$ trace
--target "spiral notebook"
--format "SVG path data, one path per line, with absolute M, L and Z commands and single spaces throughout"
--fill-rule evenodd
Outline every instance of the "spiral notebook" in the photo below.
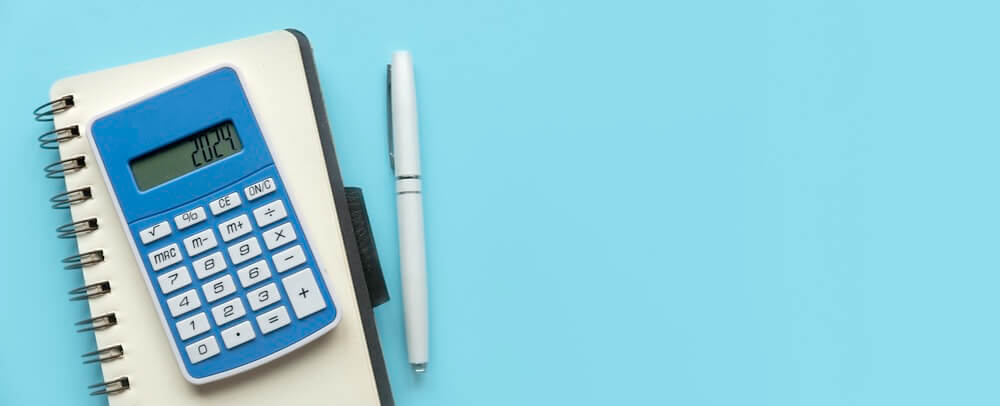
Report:
M 70 210 L 72 222 L 58 229 L 60 238 L 75 238 L 79 254 L 65 259 L 65 268 L 81 270 L 86 285 L 71 292 L 72 300 L 88 300 L 92 318 L 78 323 L 80 332 L 95 335 L 97 348 L 82 359 L 100 366 L 104 379 L 80 394 L 107 395 L 110 405 L 237 404 L 241 406 L 291 404 L 386 405 L 393 404 L 374 321 L 372 304 L 386 299 L 371 296 L 354 229 L 347 195 L 341 180 L 309 42 L 298 30 L 284 30 L 57 81 L 50 90 L 51 101 L 36 111 L 36 120 L 53 121 L 54 129 L 38 138 L 43 148 L 58 149 L 61 159 L 46 168 L 47 177 L 64 179 L 67 191 L 52 198 L 52 207 Z M 96 163 L 89 125 L 98 114 L 131 104 L 162 89 L 219 66 L 238 68 L 244 86 L 290 198 L 295 200 L 299 219 L 311 226 L 304 229 L 319 267 L 325 270 L 323 280 L 337 295 L 340 321 L 335 328 L 298 349 L 252 370 L 199 386 L 185 380 L 164 330 L 109 190 Z

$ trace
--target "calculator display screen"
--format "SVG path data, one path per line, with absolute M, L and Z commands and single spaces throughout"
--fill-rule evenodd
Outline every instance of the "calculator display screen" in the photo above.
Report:
M 227 121 L 191 135 L 143 155 L 131 161 L 130 166 L 137 185 L 143 191 L 159 185 L 235 154 L 243 149 L 242 143 L 232 122 Z

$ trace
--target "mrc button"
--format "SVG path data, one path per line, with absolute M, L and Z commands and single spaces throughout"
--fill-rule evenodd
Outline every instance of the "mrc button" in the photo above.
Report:
M 248 200 L 251 201 L 275 191 L 276 189 L 276 185 L 273 179 L 269 177 L 263 180 L 253 184 L 245 188 L 244 192 Z

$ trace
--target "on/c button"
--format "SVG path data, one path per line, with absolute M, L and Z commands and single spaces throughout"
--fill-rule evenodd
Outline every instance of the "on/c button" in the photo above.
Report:
M 269 177 L 263 180 L 253 184 L 245 188 L 244 192 L 249 202 L 252 201 L 263 196 L 275 191 L 276 189 L 276 184 L 273 179 Z

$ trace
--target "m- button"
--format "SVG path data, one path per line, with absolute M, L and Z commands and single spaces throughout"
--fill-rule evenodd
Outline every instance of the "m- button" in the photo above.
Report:
M 234 192 L 215 200 L 214 200 L 209 203 L 210 208 L 213 215 L 218 215 L 241 205 L 242 201 L 238 193 Z
M 276 189 L 276 184 L 273 179 L 269 177 L 263 180 L 253 184 L 245 188 L 244 192 L 249 202 L 252 201 L 263 196 L 275 191 Z

